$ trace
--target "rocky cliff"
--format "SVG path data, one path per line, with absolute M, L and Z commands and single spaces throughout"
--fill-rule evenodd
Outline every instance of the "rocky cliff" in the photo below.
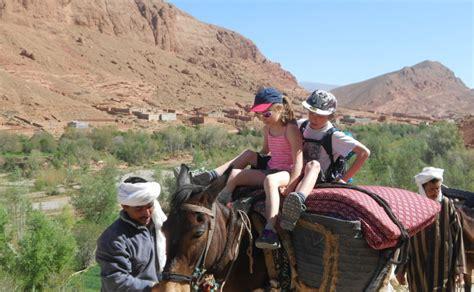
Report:
M 73 119 L 97 118 L 111 118 L 93 106 L 106 103 L 112 106 L 116 103 L 125 104 L 131 107 L 145 107 L 187 109 L 203 106 L 232 106 L 236 103 L 251 103 L 252 95 L 260 85 L 275 86 L 291 96 L 304 96 L 304 92 L 292 74 L 265 58 L 252 41 L 230 30 L 201 22 L 170 4 L 159 0 L 0 0 L 0 117 L 11 120 L 14 115 L 27 116 L 34 122 L 45 125 L 62 124 Z

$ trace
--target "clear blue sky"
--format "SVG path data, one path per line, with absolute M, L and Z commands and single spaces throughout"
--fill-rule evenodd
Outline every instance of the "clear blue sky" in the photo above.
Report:
M 202 21 L 224 27 L 236 31 L 252 40 L 266 57 L 280 64 L 296 76 L 297 80 L 343 85 L 363 80 L 427 60 L 436 60 L 448 67 L 469 87 L 474 88 L 474 25 L 473 21 L 474 5 L 472 0 L 361 0 L 357 1 L 329 0 L 322 1 L 311 0 L 170 0 L 173 4 Z

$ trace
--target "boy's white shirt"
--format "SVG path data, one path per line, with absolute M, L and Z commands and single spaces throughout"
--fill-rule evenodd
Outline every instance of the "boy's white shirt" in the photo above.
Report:
M 354 148 L 358 143 L 354 138 L 347 135 L 341 131 L 335 131 L 332 136 L 332 142 L 333 156 L 335 161 L 340 155 L 344 157 L 348 155 Z M 318 130 L 312 129 L 309 122 L 303 134 L 304 138 L 320 140 L 329 129 L 333 127 L 332 123 L 328 121 L 325 127 Z M 325 151 L 324 147 L 320 147 L 320 154 L 318 160 L 321 166 L 322 171 L 325 172 L 328 168 L 330 164 L 330 158 L 326 151 Z M 301 119 L 297 121 L 299 128 L 306 119 Z

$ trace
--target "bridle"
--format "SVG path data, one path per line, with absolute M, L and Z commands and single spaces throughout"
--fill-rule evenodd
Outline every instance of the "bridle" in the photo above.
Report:
M 217 203 L 215 202 L 211 205 L 211 209 L 200 205 L 185 203 L 181 204 L 181 210 L 190 211 L 208 215 L 210 218 L 210 222 L 206 244 L 194 268 L 192 275 L 186 275 L 164 271 L 162 275 L 162 280 L 173 282 L 188 284 L 191 286 L 191 290 L 195 291 L 199 291 L 201 286 L 206 285 L 208 286 L 209 291 L 217 291 L 222 290 L 237 258 L 244 229 L 246 230 L 250 237 L 250 241 L 252 242 L 252 237 L 250 221 L 246 213 L 241 210 L 237 210 L 238 218 L 235 214 L 235 210 L 230 208 L 231 214 L 230 226 L 228 229 L 230 234 L 234 234 L 235 224 L 240 217 L 240 227 L 239 234 L 235 237 L 233 241 L 228 236 L 223 253 L 220 256 L 210 269 L 211 271 L 217 268 L 223 268 L 226 255 L 232 249 L 230 265 L 226 273 L 226 276 L 220 281 L 216 281 L 213 276 L 209 277 L 205 264 L 207 256 L 215 230 L 215 226 L 217 209 Z M 250 248 L 249 257 L 251 257 L 251 251 L 252 243 L 250 243 Z M 233 249 L 231 244 L 237 241 Z M 250 260 L 250 265 L 252 265 L 252 260 Z

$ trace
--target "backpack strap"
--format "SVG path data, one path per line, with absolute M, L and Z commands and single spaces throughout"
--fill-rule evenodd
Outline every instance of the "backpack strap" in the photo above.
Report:
M 304 120 L 306 121 L 303 121 L 299 128 L 302 135 L 304 134 L 304 132 L 306 129 L 309 123 L 309 120 Z M 303 137 L 304 139 L 304 136 Z
M 332 165 L 334 162 L 333 152 L 332 145 L 332 136 L 334 132 L 338 131 L 339 130 L 335 127 L 333 127 L 329 129 L 321 140 L 321 144 L 324 148 L 328 155 Z
M 315 142 L 323 146 L 329 157 L 332 165 L 334 162 L 332 147 L 332 136 L 334 132 L 338 131 L 340 130 L 335 127 L 333 127 L 328 130 L 325 134 L 321 140 L 305 138 L 304 136 L 304 132 L 308 126 L 309 124 L 309 120 L 304 120 L 306 121 L 303 121 L 299 128 L 301 133 L 303 136 L 303 141 L 306 142 Z

